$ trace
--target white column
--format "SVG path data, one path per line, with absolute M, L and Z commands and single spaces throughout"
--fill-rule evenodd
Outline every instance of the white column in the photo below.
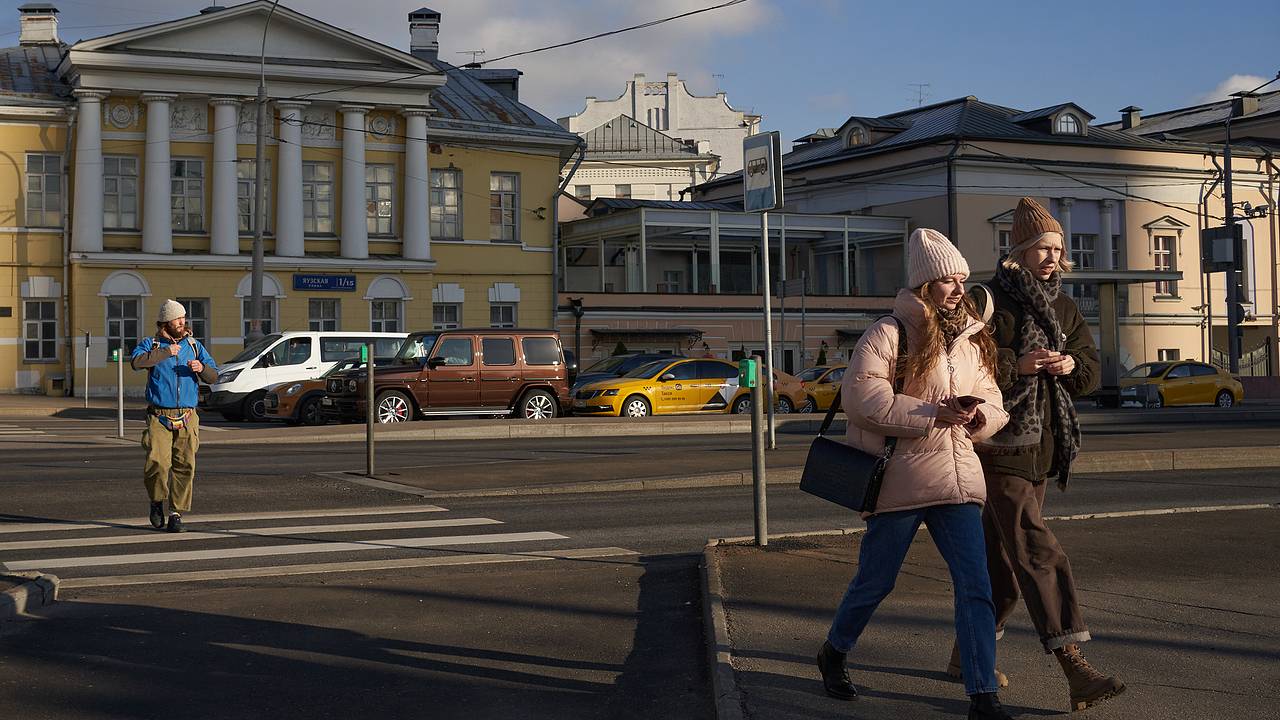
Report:
M 365 186 L 366 180 L 365 143 L 365 117 L 370 107 L 348 105 L 339 107 L 343 117 L 342 180 L 342 206 L 340 253 L 343 258 L 364 259 L 368 258 L 368 242 L 366 218 Z
M 104 91 L 78 89 L 72 92 L 78 103 L 78 114 L 77 119 L 74 200 L 72 220 L 72 249 L 79 252 L 101 252 L 103 248 L 102 232 L 103 226 L 103 169 L 101 135 L 102 110 L 100 102 L 110 94 Z
M 281 101 L 276 104 L 280 115 L 277 165 L 277 204 L 275 256 L 302 257 L 305 253 L 303 218 L 302 171 L 302 109 L 309 103 L 294 101 Z
M 1112 270 L 1116 269 L 1113 262 L 1113 215 L 1114 201 L 1108 199 L 1100 201 L 1101 211 L 1101 226 L 1098 247 L 1099 260 L 1098 265 L 1099 269 Z
M 214 108 L 213 133 L 213 158 L 211 224 L 211 254 L 239 255 L 239 240 L 236 167 L 237 159 L 237 131 L 240 101 L 233 98 L 214 98 L 209 102 Z
M 147 108 L 145 161 L 144 166 L 143 222 L 142 248 L 145 253 L 171 254 L 173 249 L 172 240 L 170 146 L 170 103 L 178 95 L 167 93 L 145 93 L 140 96 Z
M 406 121 L 402 248 L 403 258 L 418 260 L 430 260 L 429 187 L 428 149 L 426 139 L 428 110 L 424 108 L 408 108 L 403 111 Z
M 1064 253 L 1069 257 L 1072 247 L 1071 208 L 1074 202 L 1073 198 L 1061 198 L 1059 202 L 1061 218 L 1060 223 L 1063 229 L 1064 239 Z

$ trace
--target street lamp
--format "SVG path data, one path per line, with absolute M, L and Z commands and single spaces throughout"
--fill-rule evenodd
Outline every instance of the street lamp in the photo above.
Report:
M 570 308 L 575 320 L 575 359 L 581 368 L 582 363 L 581 346 L 581 319 L 585 313 L 582 296 L 577 298 L 569 298 Z
M 264 210 L 266 193 L 264 152 L 267 117 L 267 98 L 265 84 L 265 47 L 269 25 L 280 0 L 274 0 L 264 24 L 260 56 L 260 79 L 256 96 L 257 112 L 255 169 L 254 232 L 252 255 L 250 310 L 250 325 L 245 344 L 252 344 L 263 337 L 261 325 L 263 302 L 264 244 L 265 215 Z

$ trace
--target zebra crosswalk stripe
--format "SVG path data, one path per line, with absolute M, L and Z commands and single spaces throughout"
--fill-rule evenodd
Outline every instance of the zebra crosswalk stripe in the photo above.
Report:
M 198 514 L 191 517 L 202 523 L 208 523 L 344 517 L 377 516 L 401 514 L 407 515 L 432 512 L 446 512 L 445 508 L 433 505 L 403 505 L 354 508 L 221 514 Z M 11 524 L 0 522 L 0 535 L 23 533 L 101 529 L 132 529 L 150 527 L 143 516 L 101 520 L 52 520 L 41 522 Z

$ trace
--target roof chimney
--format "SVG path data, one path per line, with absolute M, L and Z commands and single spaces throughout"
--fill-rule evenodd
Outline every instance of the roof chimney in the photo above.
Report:
M 1258 94 L 1247 91 L 1243 91 L 1232 94 L 1231 117 L 1236 118 L 1244 116 L 1256 112 L 1259 106 Z
M 1122 117 L 1121 121 L 1123 130 L 1130 130 L 1138 127 L 1141 123 L 1141 114 L 1142 108 L 1132 105 L 1120 110 Z
M 55 45 L 60 44 L 57 32 L 58 21 L 57 17 L 58 11 L 54 5 L 47 3 L 29 3 L 19 7 L 20 19 L 20 34 L 19 39 L 20 45 Z
M 434 61 L 438 59 L 439 46 L 438 42 L 441 14 L 428 8 L 423 7 L 408 14 L 410 33 L 410 53 L 420 59 Z

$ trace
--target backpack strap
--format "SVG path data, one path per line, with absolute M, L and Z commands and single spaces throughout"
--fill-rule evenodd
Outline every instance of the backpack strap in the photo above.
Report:
M 972 286 L 970 292 L 971 298 L 975 303 L 979 312 L 980 320 L 985 324 L 989 324 L 990 320 L 994 313 L 995 307 L 995 301 L 994 296 L 990 288 L 986 284 L 978 283 Z

